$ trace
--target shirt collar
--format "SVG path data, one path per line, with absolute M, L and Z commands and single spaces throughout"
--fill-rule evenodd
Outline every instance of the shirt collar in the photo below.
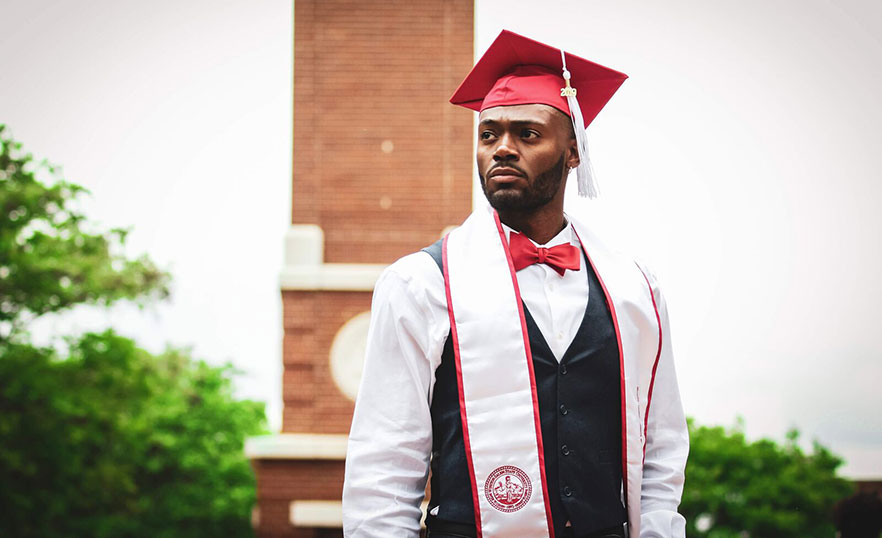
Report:
M 567 223 L 565 226 L 559 233 L 546 243 L 541 245 L 531 240 L 532 243 L 538 247 L 548 248 L 562 244 L 569 243 L 576 247 L 580 247 L 580 243 L 574 231 L 570 220 L 567 218 Z M 512 232 L 521 233 L 500 222 L 506 233 L 506 239 L 508 240 Z

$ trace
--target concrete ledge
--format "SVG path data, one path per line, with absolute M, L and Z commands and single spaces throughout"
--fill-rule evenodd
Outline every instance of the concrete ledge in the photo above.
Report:
M 250 459 L 282 459 L 305 460 L 345 460 L 348 437 L 344 434 L 313 434 L 283 433 L 281 434 L 253 437 L 246 440 L 245 445 L 245 454 Z
M 290 522 L 294 527 L 331 528 L 342 528 L 342 503 L 339 501 L 329 501 L 302 500 L 290 502 L 289 514 Z
M 313 224 L 297 224 L 291 225 L 285 236 L 285 266 L 299 266 L 303 265 L 314 266 L 323 263 L 324 251 L 324 237 L 322 228 Z
M 372 291 L 379 276 L 386 266 L 385 264 L 327 264 L 307 265 L 288 265 L 281 271 L 280 280 L 280 286 L 282 290 L 315 290 L 338 291 Z
M 299 500 L 290 502 L 289 515 L 290 523 L 296 527 L 329 528 L 342 528 L 342 503 L 338 501 Z M 424 522 L 428 503 L 427 501 L 423 501 L 421 508 L 422 513 L 421 522 Z
M 324 263 L 324 237 L 322 228 L 313 224 L 297 224 L 291 225 L 285 236 L 285 250 L 284 265 L 280 274 L 280 286 L 282 290 L 372 291 L 379 276 L 386 264 L 350 264 L 346 263 L 330 264 Z

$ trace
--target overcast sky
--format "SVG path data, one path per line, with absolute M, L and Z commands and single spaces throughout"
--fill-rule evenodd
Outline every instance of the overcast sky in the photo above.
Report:
M 816 438 L 847 459 L 847 475 L 882 477 L 882 449 L 880 305 L 882 301 L 882 219 L 876 205 L 882 196 L 877 155 L 882 145 L 882 106 L 882 5 L 872 1 L 667 0 L 662 2 L 558 2 L 542 13 L 535 2 L 479 0 L 476 5 L 476 54 L 480 54 L 504 26 L 627 73 L 631 77 L 588 130 L 591 152 L 603 196 L 598 202 L 571 200 L 570 209 L 591 221 L 608 240 L 638 255 L 658 272 L 670 306 L 678 370 L 686 411 L 703 423 L 731 425 L 742 415 L 749 435 L 781 438 L 789 427 L 799 427 L 807 441 Z M 194 0 L 183 2 L 0 0 L 0 119 L 31 152 L 63 166 L 66 178 L 93 191 L 83 205 L 88 216 L 105 225 L 131 227 L 129 254 L 147 254 L 174 274 L 173 299 L 142 311 L 123 305 L 107 313 L 89 309 L 43 320 L 36 329 L 39 337 L 113 326 L 155 352 L 170 345 L 192 347 L 195 355 L 217 364 L 230 361 L 245 373 L 236 381 L 240 396 L 266 400 L 272 425 L 280 424 L 281 310 L 278 282 L 284 234 L 290 218 L 292 9 L 289 1 Z

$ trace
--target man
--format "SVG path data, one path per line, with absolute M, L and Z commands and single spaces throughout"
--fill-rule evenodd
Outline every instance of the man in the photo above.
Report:
M 450 101 L 479 111 L 477 166 L 489 208 L 480 208 L 439 243 L 394 262 L 380 277 L 375 288 L 365 367 L 350 434 L 343 498 L 344 534 L 349 537 L 417 537 L 427 475 L 432 470 L 426 525 L 431 538 L 468 537 L 683 537 L 685 522 L 677 512 L 689 442 L 674 370 L 665 303 L 652 275 L 630 260 L 608 250 L 583 225 L 563 212 L 564 189 L 569 171 L 576 168 L 580 194 L 594 194 L 584 130 L 626 77 L 622 74 L 504 30 L 461 85 Z

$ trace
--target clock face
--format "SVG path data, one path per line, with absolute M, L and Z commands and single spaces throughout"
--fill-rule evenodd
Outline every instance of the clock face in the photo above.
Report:
M 370 312 L 366 311 L 355 316 L 345 323 L 337 333 L 333 341 L 330 352 L 330 366 L 333 379 L 342 393 L 352 400 L 355 400 L 362 375 L 370 317 Z

